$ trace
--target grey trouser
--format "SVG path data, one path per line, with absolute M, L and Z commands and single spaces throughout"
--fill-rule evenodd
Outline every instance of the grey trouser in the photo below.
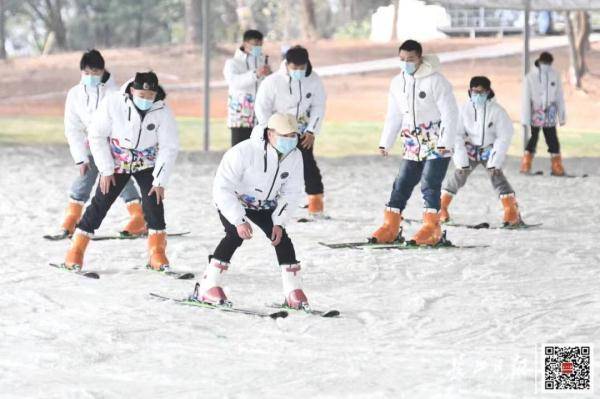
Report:
M 470 169 L 456 169 L 445 181 L 442 190 L 454 195 L 458 192 L 459 189 L 463 187 L 472 171 L 479 165 L 486 167 L 488 161 L 479 161 L 469 160 L 470 165 Z M 514 194 L 514 191 L 512 187 L 501 170 L 488 170 L 486 169 L 490 178 L 492 185 L 498 196 L 509 194 Z
M 69 196 L 72 200 L 84 203 L 88 201 L 93 188 L 96 182 L 99 173 L 92 157 L 89 158 L 90 168 L 84 176 L 78 175 L 72 184 L 69 192 Z M 126 203 L 136 200 L 140 201 L 141 199 L 137 189 L 134 184 L 133 179 L 130 179 L 126 186 L 120 194 L 120 196 L 124 201 Z

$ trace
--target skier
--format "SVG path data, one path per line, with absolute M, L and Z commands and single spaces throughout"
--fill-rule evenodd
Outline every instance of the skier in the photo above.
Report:
M 423 56 L 421 44 L 413 40 L 407 40 L 399 48 L 402 72 L 392 79 L 388 99 L 388 109 L 379 147 L 381 155 L 387 156 L 399 132 L 403 140 L 404 154 L 398 175 L 395 179 L 390 199 L 385 208 L 383 225 L 372 234 L 372 240 L 382 244 L 395 241 L 399 233 L 402 213 L 414 187 L 420 182 L 424 203 L 423 224 L 412 239 L 417 245 L 435 245 L 442 239 L 442 233 L 438 213 L 440 206 L 441 185 L 448 167 L 458 127 L 458 108 L 450 84 L 439 71 L 439 62 L 436 56 Z
M 513 134 L 513 125 L 505 109 L 496 101 L 494 92 L 491 87 L 491 82 L 486 76 L 475 76 L 470 80 L 469 100 L 462 106 L 460 113 L 463 132 L 456 140 L 453 160 L 457 169 L 446 180 L 443 187 L 441 200 L 440 219 L 442 223 L 450 220 L 448 209 L 453 197 L 465 184 L 473 169 L 480 165 L 486 168 L 493 186 L 500 198 L 504 209 L 503 221 L 505 226 L 515 226 L 522 223 L 517 204 L 514 191 L 504 174 L 502 170 Z
M 90 205 L 86 209 L 73 236 L 71 245 L 66 255 L 64 266 L 69 269 L 81 269 L 83 265 L 84 253 L 90 239 L 103 220 L 115 199 L 132 177 L 136 180 L 141 190 L 143 212 L 148 225 L 149 267 L 155 270 L 168 270 L 169 262 L 165 254 L 166 238 L 163 203 L 165 187 L 172 172 L 179 148 L 179 142 L 176 122 L 170 109 L 165 102 L 165 92 L 159 84 L 156 74 L 152 72 L 144 72 L 135 74 L 135 79 L 126 84 L 123 92 L 111 93 L 104 98 L 92 119 L 89 138 L 91 151 L 100 172 L 100 181 Z
M 288 50 L 279 70 L 265 79 L 258 90 L 255 111 L 259 124 L 265 124 L 271 115 L 277 112 L 294 115 L 297 121 L 300 137 L 299 148 L 302 154 L 304 165 L 305 190 L 308 195 L 308 213 L 313 217 L 323 217 L 324 206 L 323 201 L 324 188 L 322 181 L 322 177 L 313 153 L 315 137 L 320 131 L 324 118 L 326 98 L 325 89 L 319 76 L 313 71 L 307 50 L 299 45 Z
M 251 138 L 233 147 L 225 153 L 218 168 L 213 186 L 213 196 L 221 222 L 225 229 L 225 236 L 209 258 L 209 262 L 196 294 L 195 300 L 217 304 L 229 304 L 221 284 L 222 277 L 229 267 L 231 259 L 236 250 L 244 241 L 253 238 L 253 229 L 248 221 L 251 221 L 265 233 L 274 247 L 281 270 L 285 305 L 297 309 L 308 309 L 308 301 L 302 289 L 300 272 L 301 268 L 296 256 L 292 242 L 284 227 L 301 200 L 303 187 L 302 154 L 297 148 L 298 136 L 297 120 L 295 116 L 276 113 L 270 116 L 266 125 L 257 125 L 252 132 Z
M 268 56 L 263 55 L 262 51 L 263 39 L 263 34 L 256 30 L 247 30 L 243 35 L 243 43 L 235 52 L 234 56 L 226 61 L 223 72 L 225 79 L 229 86 L 228 101 L 228 126 L 231 130 L 231 146 L 249 138 L 256 121 L 254 113 L 254 105 L 257 90 L 262 80 L 272 72 L 268 64 Z
M 119 90 L 112 76 L 105 68 L 105 62 L 100 52 L 95 49 L 84 53 L 80 61 L 81 79 L 80 83 L 70 89 L 66 99 L 64 120 L 65 128 L 65 133 L 74 162 L 79 168 L 79 175 L 72 183 L 69 194 L 69 201 L 59 234 L 51 237 L 54 239 L 62 239 L 72 235 L 80 218 L 85 204 L 88 200 L 98 176 L 98 169 L 90 152 L 88 142 L 88 136 L 92 115 L 106 94 Z M 120 196 L 126 204 L 130 215 L 129 221 L 123 229 L 122 234 L 133 235 L 138 235 L 146 233 L 146 226 L 140 202 L 141 198 L 132 180 L 124 188 Z
M 526 146 L 520 169 L 521 173 L 530 173 L 540 131 L 542 128 L 551 158 L 551 174 L 555 176 L 564 176 L 565 174 L 560 152 L 560 146 L 557 134 L 556 124 L 563 126 L 566 122 L 566 112 L 560 73 L 552 68 L 553 56 L 547 52 L 542 52 L 535 62 L 535 67 L 526 75 L 523 85 L 522 116 L 522 125 L 531 127 L 531 136 Z

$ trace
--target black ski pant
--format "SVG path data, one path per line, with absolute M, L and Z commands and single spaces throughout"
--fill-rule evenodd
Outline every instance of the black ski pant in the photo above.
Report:
M 231 145 L 232 147 L 241 142 L 247 139 L 249 139 L 252 131 L 252 128 L 248 127 L 241 127 L 237 128 L 231 128 Z
M 313 151 L 314 149 L 314 144 L 310 149 L 306 149 L 301 146 L 301 140 L 299 140 L 298 147 L 302 153 L 305 185 L 305 192 L 310 195 L 323 194 L 324 188 L 320 171 L 315 159 Z
M 219 216 L 226 235 L 220 242 L 210 258 L 214 258 L 223 262 L 230 262 L 231 259 L 237 248 L 241 246 L 244 240 L 238 236 L 236 226 L 232 225 L 219 211 Z M 246 217 L 260 228 L 270 240 L 273 228 L 272 216 L 273 210 L 256 210 L 246 209 Z M 284 228 L 281 242 L 275 248 L 279 265 L 294 264 L 298 263 L 295 256 L 295 251 L 292 242 Z
M 544 127 L 542 128 L 546 143 L 548 147 L 548 152 L 552 154 L 560 154 L 560 145 L 558 140 L 556 126 L 550 127 Z M 539 136 L 540 127 L 531 126 L 531 136 L 528 142 L 525 150 L 531 153 L 535 153 Z
M 144 215 L 148 228 L 154 230 L 165 230 L 165 225 L 163 203 L 157 204 L 156 197 L 154 193 L 149 197 L 148 193 L 151 189 L 154 178 L 152 175 L 154 168 L 149 168 L 132 174 L 122 173 L 114 174 L 116 185 L 111 185 L 107 194 L 102 194 L 99 183 L 89 206 L 86 209 L 77 227 L 81 230 L 93 234 L 100 226 L 108 211 L 112 205 L 132 176 L 136 181 L 140 189 L 142 200 L 142 206 Z

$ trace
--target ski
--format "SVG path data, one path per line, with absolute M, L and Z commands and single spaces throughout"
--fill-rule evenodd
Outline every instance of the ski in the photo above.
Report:
M 95 235 L 90 239 L 94 241 L 113 240 L 128 240 L 142 238 L 146 238 L 148 234 L 140 235 L 132 235 L 128 233 L 124 232 L 120 232 L 119 234 L 107 235 Z M 191 233 L 190 231 L 183 231 L 185 232 L 167 233 L 167 237 L 178 237 L 187 235 Z
M 521 172 L 522 175 L 529 176 L 542 176 L 544 174 L 542 170 L 537 170 L 539 171 L 531 172 Z
M 590 175 L 587 174 L 575 175 L 570 174 L 558 175 L 553 175 L 553 174 L 550 176 L 554 177 L 571 178 L 586 178 Z
M 223 305 L 217 305 L 205 302 L 203 302 L 187 298 L 185 299 L 178 299 L 161 295 L 154 293 L 150 293 L 149 295 L 154 298 L 164 301 L 171 301 L 179 304 L 197 307 L 207 309 L 212 309 L 230 313 L 236 313 L 259 317 L 275 319 L 288 317 L 288 312 L 284 310 L 270 313 L 249 309 L 238 308 L 233 306 Z
M 340 312 L 337 310 L 329 310 L 325 311 L 317 310 L 311 308 L 305 309 L 298 309 L 292 308 L 284 304 L 273 303 L 265 305 L 269 308 L 278 309 L 282 309 L 286 311 L 291 311 L 295 313 L 304 313 L 308 314 L 327 318 L 338 317 L 340 316 Z
M 298 224 L 299 223 L 303 223 L 316 222 L 324 220 L 332 220 L 332 217 L 330 216 L 320 216 L 315 218 L 313 217 L 304 217 L 297 219 Z
M 47 240 L 53 241 L 57 241 L 65 239 L 70 238 L 70 237 L 69 233 L 65 230 L 63 230 L 63 231 L 57 234 L 52 234 L 44 235 L 43 238 Z
M 179 272 L 171 270 L 169 266 L 161 270 L 156 270 L 152 268 L 148 265 L 143 268 L 150 271 L 170 277 L 181 280 L 187 280 L 195 278 L 195 274 L 188 272 Z M 134 270 L 138 270 L 142 269 L 142 267 L 134 267 Z
M 460 227 L 472 229 L 495 229 L 514 230 L 534 228 L 543 225 L 543 223 L 537 223 L 533 224 L 521 223 L 517 225 L 512 226 L 508 225 L 507 226 L 501 225 L 492 225 L 488 222 L 484 222 L 477 224 L 468 224 L 451 222 L 443 223 L 443 226 L 456 227 Z
M 378 243 L 371 238 L 366 241 L 357 242 L 335 243 L 328 243 L 320 242 L 318 243 L 332 249 L 350 248 L 353 249 L 396 249 L 400 250 L 419 249 L 462 249 L 485 248 L 490 246 L 488 245 L 455 245 L 446 238 L 446 231 L 444 231 L 441 239 L 436 245 L 418 245 L 412 240 L 407 241 L 402 235 L 402 231 L 401 229 L 396 241 L 389 243 Z
M 93 279 L 99 279 L 100 277 L 98 273 L 94 272 L 86 272 L 81 270 L 75 269 L 69 269 L 65 267 L 64 263 L 60 264 L 53 263 L 49 263 L 49 266 L 79 275 L 85 277 Z

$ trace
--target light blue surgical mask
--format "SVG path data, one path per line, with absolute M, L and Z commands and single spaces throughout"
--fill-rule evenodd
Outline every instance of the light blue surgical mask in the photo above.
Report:
M 412 75 L 416 72 L 417 68 L 417 64 L 413 62 L 401 61 L 400 62 L 400 66 L 402 70 L 406 73 L 410 75 Z
M 294 137 L 288 137 L 278 136 L 275 147 L 277 151 L 281 153 L 282 155 L 286 155 L 292 151 L 294 149 L 295 149 L 298 143 L 298 138 L 296 134 Z
M 145 111 L 149 110 L 152 106 L 154 102 L 153 100 L 149 100 L 136 96 L 132 96 L 133 101 L 136 107 L 141 110 Z
M 250 51 L 250 54 L 254 56 L 255 57 L 259 57 L 262 53 L 262 46 L 253 46 Z
M 93 75 L 82 75 L 81 82 L 83 84 L 86 86 L 90 87 L 94 87 L 98 86 L 101 82 L 101 76 Z
M 306 71 L 304 70 L 290 70 L 289 73 L 290 77 L 295 81 L 299 81 L 303 79 L 305 76 Z
M 488 94 L 486 93 L 471 93 L 471 102 L 476 105 L 480 105 L 478 106 L 484 105 L 487 100 L 488 96 Z

